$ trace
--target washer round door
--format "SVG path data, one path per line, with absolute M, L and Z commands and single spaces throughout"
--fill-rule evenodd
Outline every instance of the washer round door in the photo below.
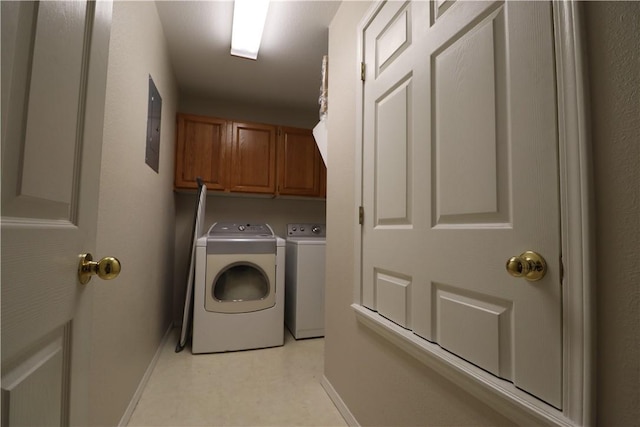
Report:
M 257 311 L 275 306 L 275 267 L 276 259 L 275 254 L 248 254 L 244 255 L 232 254 L 208 254 L 205 294 L 205 310 L 210 312 L 229 313 L 240 313 Z

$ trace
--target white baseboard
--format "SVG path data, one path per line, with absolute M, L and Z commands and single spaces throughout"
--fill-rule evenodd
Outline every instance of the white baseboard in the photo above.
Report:
M 356 419 L 350 411 L 342 399 L 327 378 L 323 375 L 321 382 L 321 384 L 325 391 L 332 401 L 344 419 L 347 424 L 351 427 L 360 427 L 360 426 Z
M 164 335 L 154 356 L 146 370 L 131 400 L 118 425 L 120 427 L 126 427 L 128 424 L 148 382 L 162 352 L 163 348 L 171 334 L 172 329 L 175 327 L 171 324 Z

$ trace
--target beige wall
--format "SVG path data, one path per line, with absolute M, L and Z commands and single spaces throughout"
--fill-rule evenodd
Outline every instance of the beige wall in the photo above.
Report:
M 589 62 L 592 132 L 596 205 L 597 289 L 597 419 L 600 426 L 639 426 L 640 421 L 640 265 L 637 260 L 640 255 L 640 2 L 588 2 L 586 8 L 587 35 Z
M 258 105 L 250 102 L 234 101 L 225 101 L 181 93 L 179 104 L 179 112 L 185 113 L 211 116 L 240 121 L 247 121 L 304 128 L 312 128 L 317 124 L 319 115 L 319 108 L 307 110 L 295 109 L 290 109 L 265 105 Z M 320 73 L 320 64 L 318 68 Z
M 349 306 L 353 300 L 355 235 L 355 122 L 356 118 L 357 26 L 369 6 L 368 2 L 344 2 L 331 24 L 329 35 L 329 122 L 327 224 L 327 261 L 325 375 L 361 425 L 506 425 L 509 421 L 433 371 L 359 324 Z M 590 55 L 597 226 L 598 292 L 598 426 L 639 426 L 639 335 L 638 285 L 640 278 L 637 259 L 639 251 L 639 142 L 638 47 L 638 3 L 617 4 L 593 2 L 587 8 Z
M 127 408 L 171 321 L 174 227 L 173 168 L 177 88 L 154 2 L 114 2 L 107 89 L 96 256 L 114 255 L 122 261 L 122 272 L 118 278 L 110 282 L 94 283 L 91 383 L 90 398 L 90 421 L 92 425 L 117 425 Z M 162 109 L 159 175 L 145 164 L 148 82 L 150 74 L 162 98 Z

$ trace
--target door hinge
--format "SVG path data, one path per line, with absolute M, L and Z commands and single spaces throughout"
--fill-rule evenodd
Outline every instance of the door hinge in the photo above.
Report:
M 358 220 L 360 225 L 363 225 L 364 223 L 364 210 L 363 206 L 361 206 L 359 207 L 359 211 Z
M 366 71 L 366 66 L 364 62 L 361 62 L 361 79 L 364 83 L 365 79 Z

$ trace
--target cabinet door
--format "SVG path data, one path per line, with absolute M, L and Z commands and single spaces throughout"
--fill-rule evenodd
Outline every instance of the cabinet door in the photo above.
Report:
M 276 160 L 276 126 L 251 123 L 234 122 L 232 126 L 230 173 L 230 191 L 239 192 L 264 193 L 275 194 Z
M 323 163 L 311 130 L 286 127 L 282 127 L 279 133 L 278 146 L 278 193 L 282 195 L 292 195 L 317 197 L 321 196 L 322 187 L 321 182 L 321 169 Z
M 227 187 L 226 168 L 226 148 L 228 136 L 227 121 L 221 119 L 199 116 L 178 114 L 175 188 L 197 188 L 196 177 L 201 177 L 210 190 L 223 190 Z

